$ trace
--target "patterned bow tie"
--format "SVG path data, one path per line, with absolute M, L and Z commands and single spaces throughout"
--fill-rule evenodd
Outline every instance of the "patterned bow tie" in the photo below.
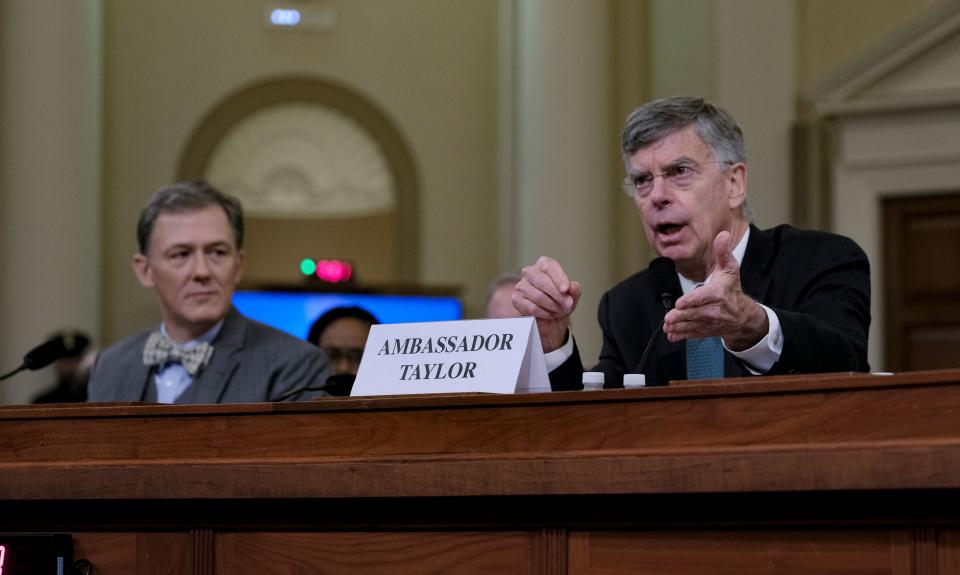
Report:
M 207 365 L 214 352 L 213 346 L 208 342 L 203 342 L 188 349 L 181 348 L 160 331 L 154 331 L 149 337 L 145 345 L 143 353 L 143 363 L 147 366 L 161 366 L 169 362 L 181 364 L 190 376 L 194 377 Z

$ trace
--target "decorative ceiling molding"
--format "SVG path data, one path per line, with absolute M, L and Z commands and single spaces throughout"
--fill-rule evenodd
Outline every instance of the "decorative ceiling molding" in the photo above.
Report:
M 885 37 L 879 42 L 856 57 L 813 83 L 803 94 L 805 100 L 810 103 L 819 116 L 842 116 L 960 106 L 960 85 L 909 91 L 870 91 L 929 59 L 939 57 L 938 50 L 960 36 L 960 0 L 943 0 Z

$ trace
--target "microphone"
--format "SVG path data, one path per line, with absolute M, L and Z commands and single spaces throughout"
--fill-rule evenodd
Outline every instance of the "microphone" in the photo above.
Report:
M 679 282 L 676 271 L 675 264 L 671 259 L 664 257 L 659 257 L 650 262 L 649 269 L 651 274 L 652 288 L 655 294 L 666 312 L 673 308 L 675 301 L 682 293 L 682 289 Z
M 47 366 L 66 355 L 68 350 L 64 344 L 62 337 L 55 337 L 46 341 L 28 352 L 24 357 L 20 366 L 14 370 L 0 377 L 0 381 L 8 378 L 26 369 L 33 371 L 41 369 Z
M 656 298 L 660 301 L 665 313 L 672 309 L 676 300 L 682 293 L 673 260 L 665 257 L 658 257 L 649 264 L 651 287 Z M 660 326 L 650 338 L 638 363 L 632 373 L 642 373 L 644 367 L 649 354 L 655 342 L 663 331 L 663 321 Z
M 348 373 L 333 374 L 328 378 L 324 387 L 327 392 L 334 396 L 349 396 L 356 378 L 356 374 Z

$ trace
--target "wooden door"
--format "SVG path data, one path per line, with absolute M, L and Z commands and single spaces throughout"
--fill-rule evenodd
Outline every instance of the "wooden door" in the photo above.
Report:
M 960 367 L 960 193 L 925 197 L 891 198 L 883 200 L 886 335 L 886 368 L 895 371 Z

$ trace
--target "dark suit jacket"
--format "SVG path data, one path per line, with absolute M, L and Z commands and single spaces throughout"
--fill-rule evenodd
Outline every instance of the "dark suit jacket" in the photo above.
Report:
M 322 385 L 330 374 L 326 355 L 318 348 L 281 331 L 246 318 L 235 309 L 231 309 L 217 338 L 213 341 L 214 353 L 209 363 L 177 399 L 176 404 L 265 402 L 277 400 L 289 390 Z M 142 360 L 143 347 L 151 331 L 146 331 L 120 341 L 102 352 L 94 365 L 88 389 L 88 402 L 133 401 L 156 401 L 155 369 L 144 366 Z M 305 392 L 290 399 L 303 399 L 317 395 L 327 395 L 322 392 Z
M 741 269 L 741 285 L 746 294 L 774 310 L 780 320 L 784 341 L 781 357 L 767 374 L 808 373 L 846 371 L 868 371 L 867 340 L 870 318 L 870 293 L 869 264 L 865 254 L 853 241 L 842 236 L 781 225 L 768 231 L 752 227 Z M 621 387 L 624 373 L 634 373 L 647 341 L 659 330 L 665 313 L 650 284 L 650 273 L 644 270 L 623 281 L 604 294 L 597 315 L 604 336 L 598 365 L 592 370 L 605 372 L 606 387 Z M 644 369 L 648 385 L 666 385 L 668 380 L 686 379 L 685 342 L 669 343 L 662 334 L 657 340 Z M 582 362 L 577 352 L 549 375 L 554 390 L 581 389 Z M 725 352 L 725 377 L 750 375 L 741 362 Z

